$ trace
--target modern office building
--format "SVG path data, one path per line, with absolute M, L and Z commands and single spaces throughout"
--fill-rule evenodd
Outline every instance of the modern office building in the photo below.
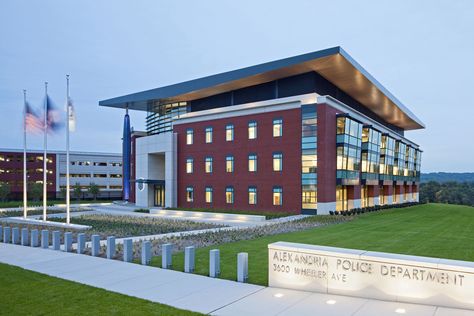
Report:
M 111 153 L 77 152 L 70 152 L 70 182 L 71 186 L 78 184 L 82 187 L 84 198 L 91 197 L 87 194 L 87 190 L 91 183 L 96 184 L 100 190 L 99 198 L 120 199 L 122 196 L 122 155 Z M 0 182 L 9 184 L 11 190 L 10 199 L 21 199 L 23 192 L 23 151 L 16 149 L 0 149 Z M 49 151 L 47 157 L 47 185 L 48 198 L 60 198 L 60 192 L 66 188 L 66 153 L 63 151 Z M 31 150 L 27 152 L 27 168 L 28 184 L 38 183 L 43 184 L 43 152 Z
M 133 139 L 133 196 L 137 205 L 146 207 L 153 206 L 247 210 L 260 210 L 296 213 L 325 214 L 335 210 L 343 210 L 383 204 L 394 204 L 417 201 L 421 158 L 420 147 L 404 136 L 406 131 L 424 128 L 423 123 L 340 47 L 323 50 L 145 91 L 101 101 L 99 105 L 131 110 L 148 111 L 146 136 Z

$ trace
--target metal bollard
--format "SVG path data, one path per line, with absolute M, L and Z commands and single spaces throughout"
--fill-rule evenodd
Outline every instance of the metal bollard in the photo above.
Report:
M 13 227 L 12 230 L 12 243 L 15 244 L 19 244 L 20 242 L 20 231 L 18 227 Z
M 151 259 L 151 242 L 149 241 L 143 241 L 142 243 L 141 262 L 142 265 L 147 265 L 150 263 Z
M 219 249 L 212 249 L 211 251 L 210 249 L 209 266 L 209 276 L 215 278 L 219 277 L 220 273 L 220 253 Z
M 108 259 L 112 259 L 114 256 L 116 252 L 115 242 L 115 238 L 114 236 L 111 236 L 107 237 L 107 257 Z
M 100 236 L 98 235 L 92 235 L 91 238 L 91 255 L 94 256 L 98 256 L 100 252 Z
M 73 240 L 72 232 L 65 232 L 64 235 L 64 251 L 67 252 L 71 252 L 72 250 L 72 238 Z
M 30 246 L 33 247 L 38 247 L 39 245 L 38 235 L 39 233 L 37 229 L 33 229 L 31 232 L 31 239 Z
M 24 246 L 28 246 L 29 242 L 28 237 L 29 239 L 29 233 L 28 228 L 22 228 L 21 231 L 21 245 Z
M 8 225 L 7 227 L 4 227 L 3 232 L 3 242 L 6 243 L 10 243 L 11 237 L 11 229 Z
M 189 247 L 185 247 L 185 253 L 184 272 L 189 273 L 193 273 L 195 269 L 195 247 L 193 246 L 187 246 Z
M 123 240 L 123 261 L 126 262 L 132 262 L 133 258 L 133 240 L 130 238 Z
M 172 266 L 172 244 L 167 243 L 162 245 L 162 268 L 165 269 L 170 269 Z
M 49 247 L 49 230 L 45 230 L 47 229 L 41 231 L 41 247 L 45 249 L 48 249 Z
M 53 231 L 53 233 L 52 246 L 54 250 L 60 250 L 60 244 L 61 232 L 59 231 Z
M 248 280 L 248 253 L 238 253 L 237 258 L 237 281 L 239 282 L 246 283 Z
M 81 233 L 77 234 L 77 253 L 80 254 L 84 253 L 85 247 L 86 237 L 85 233 Z

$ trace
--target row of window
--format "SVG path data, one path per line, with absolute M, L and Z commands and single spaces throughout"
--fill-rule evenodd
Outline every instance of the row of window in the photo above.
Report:
M 281 206 L 282 204 L 283 192 L 282 187 L 277 186 L 273 187 L 272 202 L 274 206 Z M 257 205 L 258 197 L 257 186 L 248 186 L 248 205 Z M 234 187 L 228 185 L 225 189 L 225 198 L 226 204 L 234 204 Z M 213 203 L 213 187 L 205 187 L 205 203 Z M 188 186 L 186 189 L 186 201 L 190 203 L 194 201 L 194 187 Z
M 70 164 L 74 166 L 104 166 L 117 167 L 121 167 L 123 163 L 119 162 L 100 162 L 82 161 L 71 161 Z
M 13 168 L 11 169 L 0 169 L 0 174 L 23 174 L 23 172 L 24 172 L 22 168 L 16 168 L 18 169 Z M 27 169 L 27 173 L 29 174 L 38 173 L 43 173 L 43 169 L 41 168 L 38 168 L 34 169 Z M 49 174 L 51 174 L 54 172 L 51 170 L 47 170 L 48 175 Z
M 273 153 L 273 171 L 278 171 L 276 172 L 282 171 L 283 157 L 283 153 Z M 248 154 L 248 172 L 257 172 L 257 154 Z M 228 155 L 226 158 L 225 170 L 228 174 L 234 172 L 234 156 Z M 205 163 L 204 167 L 205 169 L 205 173 L 213 173 L 213 157 L 205 157 Z M 186 173 L 190 174 L 194 172 L 194 158 L 186 158 Z
M 273 137 L 281 137 L 283 132 L 283 120 L 280 118 L 273 120 Z M 252 140 L 257 138 L 257 121 L 248 121 L 248 139 Z M 227 124 L 225 128 L 225 139 L 227 142 L 234 141 L 234 124 Z M 213 127 L 205 127 L 205 143 L 213 143 Z M 194 142 L 194 129 L 188 128 L 186 131 L 186 144 L 191 146 Z
M 98 185 L 98 188 L 101 189 L 117 190 L 121 190 L 122 188 L 122 186 L 120 185 L 111 185 L 107 187 L 106 185 Z M 87 189 L 91 186 L 87 185 L 80 185 L 81 189 Z M 66 186 L 61 184 L 60 189 L 66 189 Z M 77 186 L 75 185 L 71 185 L 70 188 L 70 190 L 72 190 Z
M 23 162 L 23 156 L 22 154 L 20 155 L 0 155 L 0 162 Z M 42 162 L 43 160 L 43 156 L 27 156 L 27 162 Z M 50 163 L 54 162 L 53 161 L 51 158 L 47 158 L 47 162 Z
M 91 178 L 89 177 L 97 178 L 106 178 L 108 177 L 113 178 L 122 178 L 122 174 L 94 174 L 84 173 L 80 174 L 76 173 L 71 173 L 70 176 L 72 178 Z M 60 177 L 66 177 L 66 174 L 62 173 L 61 172 Z

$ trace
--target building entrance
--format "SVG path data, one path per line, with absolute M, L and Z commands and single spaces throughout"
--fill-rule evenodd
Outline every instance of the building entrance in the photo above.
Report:
M 163 207 L 165 206 L 165 185 L 155 184 L 154 195 L 154 206 Z

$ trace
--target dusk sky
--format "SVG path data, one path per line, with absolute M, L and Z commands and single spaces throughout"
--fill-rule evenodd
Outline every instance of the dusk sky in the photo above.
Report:
M 99 100 L 122 95 L 339 45 L 345 50 L 426 124 L 427 129 L 405 133 L 407 137 L 420 144 L 423 151 L 422 171 L 473 171 L 474 146 L 470 138 L 473 132 L 474 102 L 471 94 L 474 87 L 474 1 L 260 1 L 116 1 L 48 1 L 5 0 L 0 2 L 0 148 L 23 148 L 22 122 L 23 98 L 22 90 L 27 89 L 29 103 L 39 108 L 44 94 L 44 81 L 49 81 L 50 96 L 62 110 L 65 104 L 66 74 L 71 75 L 71 94 L 77 113 L 77 131 L 71 137 L 71 149 L 85 151 L 120 152 L 124 110 L 98 107 Z M 132 125 L 137 131 L 145 128 L 145 112 L 131 112 Z M 64 131 L 50 138 L 50 148 L 62 150 L 65 146 Z M 42 136 L 28 136 L 28 147 L 34 149 L 42 149 Z

